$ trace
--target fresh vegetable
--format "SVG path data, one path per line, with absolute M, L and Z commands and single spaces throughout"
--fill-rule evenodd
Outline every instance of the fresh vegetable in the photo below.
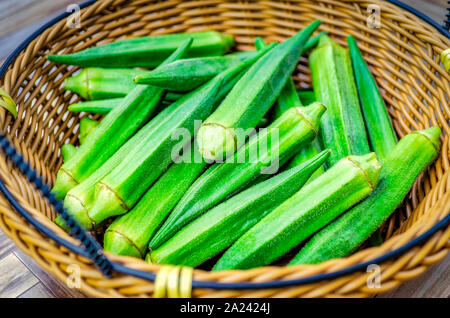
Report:
M 288 79 L 284 87 L 281 91 L 279 96 L 275 104 L 275 118 L 277 118 L 288 109 L 294 107 L 302 106 L 301 102 L 296 92 L 294 83 L 292 78 L 288 78 Z M 261 49 L 267 46 L 263 39 L 258 36 L 255 41 L 255 45 L 257 49 Z
M 296 91 L 300 99 L 303 104 L 308 105 L 316 101 L 316 99 L 314 91 L 311 89 L 300 89 Z
M 363 58 L 355 40 L 351 35 L 348 39 L 349 50 L 361 104 L 369 138 L 371 149 L 377 153 L 378 157 L 381 161 L 393 150 L 397 143 L 396 137 L 383 100 L 379 91 L 376 83 L 366 63 Z M 381 245 L 383 239 L 380 231 L 377 231 L 369 240 L 373 246 Z
M 300 189 L 316 169 L 322 165 L 329 155 L 329 151 L 324 151 L 319 155 L 301 165 L 277 175 L 238 194 L 212 209 L 185 227 L 172 238 L 159 248 L 150 252 L 150 259 L 154 263 L 184 265 L 194 267 L 201 264 L 219 253 L 229 246 L 249 229 L 265 216 Z
M 88 212 L 93 228 L 107 218 L 128 212 L 151 185 L 168 167 L 172 161 L 171 154 L 181 149 L 190 141 L 183 138 L 182 142 L 173 140 L 172 135 L 181 132 L 189 133 L 189 137 L 194 136 L 196 131 L 195 122 L 205 119 L 211 112 L 219 96 L 218 92 L 223 82 L 225 87 L 228 82 L 238 80 L 236 76 L 242 73 L 242 71 L 259 59 L 266 52 L 261 52 L 253 58 L 247 59 L 240 64 L 220 74 L 212 80 L 196 90 L 191 92 L 170 106 L 175 110 L 150 134 L 113 170 L 98 183 L 95 188 L 95 198 L 94 203 Z
M 350 156 L 342 159 L 326 172 L 305 186 L 298 192 L 269 214 L 248 231 L 228 249 L 215 265 L 213 270 L 244 269 L 267 265 L 271 263 L 298 245 L 309 236 L 330 222 L 346 210 L 366 197 L 372 192 L 378 183 L 381 167 L 377 161 L 375 152 L 361 156 Z
M 80 131 L 79 138 L 80 144 L 83 144 L 86 139 L 93 131 L 93 130 L 97 128 L 100 123 L 98 121 L 85 117 L 80 122 Z
M 121 104 L 124 98 L 116 98 L 114 99 L 110 99 L 91 101 L 81 102 L 72 104 L 68 107 L 69 111 L 74 112 L 86 112 L 96 114 L 100 114 L 105 115 L 109 113 L 114 107 Z
M 134 82 L 134 78 L 139 75 L 147 73 L 148 71 L 129 69 L 113 69 L 91 68 L 86 68 L 75 76 L 66 78 L 64 85 L 65 89 L 76 93 L 85 99 L 92 100 L 100 100 L 124 97 L 139 85 Z
M 317 155 L 321 151 L 321 147 L 317 136 L 312 142 L 301 150 L 288 164 L 286 168 L 290 169 L 309 160 Z M 325 168 L 326 167 L 322 166 L 315 171 L 310 179 L 310 182 L 325 172 Z M 302 105 L 309 105 L 306 103 L 300 98 Z M 314 103 L 314 100 L 308 100 L 308 102 Z M 313 95 L 315 94 L 311 91 Z
M 247 130 L 255 127 L 274 103 L 296 66 L 304 45 L 313 32 L 319 27 L 321 21 L 315 21 L 294 37 L 275 47 L 249 69 L 223 101 L 215 112 L 204 122 L 198 133 L 197 140 L 201 154 L 207 159 L 220 160 L 231 155 L 245 143 L 245 137 Z
M 88 67 L 126 68 L 127 67 L 148 67 L 150 68 L 158 66 L 170 55 L 188 39 L 193 38 L 193 43 L 186 57 L 216 56 L 220 56 L 234 46 L 234 41 L 232 36 L 223 34 L 213 31 L 207 31 L 205 32 L 172 34 L 128 39 L 88 49 L 75 53 L 64 55 L 49 55 L 48 60 L 58 63 Z
M 433 127 L 428 129 L 410 133 L 404 137 L 383 161 L 383 167 L 380 182 L 377 188 L 369 197 L 319 232 L 312 238 L 292 261 L 291 264 L 316 264 L 334 258 L 345 257 L 357 249 L 392 213 L 401 203 L 413 184 L 418 175 L 435 160 L 439 152 L 439 138 L 441 131 L 439 127 Z
M 65 162 L 71 159 L 74 155 L 76 151 L 77 150 L 75 146 L 71 144 L 66 144 L 61 147 L 61 151 L 63 159 L 64 163 Z
M 292 108 L 284 113 L 281 117 L 268 127 L 251 138 L 248 143 L 235 154 L 232 160 L 228 160 L 221 164 L 217 163 L 208 169 L 189 189 L 174 209 L 167 220 L 153 238 L 150 243 L 150 248 L 155 249 L 170 238 L 182 227 L 215 205 L 249 186 L 258 179 L 267 177 L 271 174 L 276 173 L 279 167 L 316 136 L 321 116 L 325 112 L 325 107 L 319 103 L 317 103 L 305 108 Z
M 111 171 L 121 163 L 131 151 L 135 148 L 163 122 L 171 113 L 174 109 L 173 106 L 170 106 L 163 110 L 152 120 L 141 129 L 123 145 L 102 165 L 97 169 L 86 179 L 70 190 L 67 194 L 64 201 L 64 206 L 67 210 L 81 225 L 87 229 L 91 229 L 93 221 L 89 218 L 88 211 L 94 201 L 95 185 Z M 59 216 L 54 222 L 64 228 L 65 227 L 64 222 Z
M 397 144 L 396 137 L 383 100 L 373 77 L 370 72 L 366 63 L 363 58 L 355 40 L 351 35 L 348 39 L 349 50 L 355 76 L 364 118 L 372 150 L 376 152 L 380 161 L 387 157 Z
M 321 142 L 324 148 L 328 148 L 332 150 L 328 163 L 331 166 L 342 158 L 351 155 L 362 155 L 370 152 L 369 146 L 353 74 L 349 53 L 345 49 L 325 35 L 321 37 L 318 47 L 309 56 L 314 89 L 317 101 L 324 103 L 328 108 L 327 113 L 323 116 L 321 124 Z
M 53 191 L 58 199 L 63 199 L 69 190 L 88 177 L 94 171 L 98 168 L 151 117 L 165 90 L 151 86 L 139 85 L 128 94 L 121 104 L 116 107 L 104 118 L 96 129 L 92 132 L 70 160 L 63 165 L 58 173 L 56 182 Z M 165 63 L 169 63 L 183 56 L 192 43 L 192 39 L 187 41 L 176 51 L 172 55 Z
M 114 98 L 112 99 L 98 100 L 82 102 L 72 104 L 68 107 L 69 111 L 78 113 L 82 112 L 86 112 L 88 113 L 105 115 L 109 113 L 113 108 L 120 104 L 123 100 L 123 98 Z M 172 92 L 168 92 L 165 96 L 165 99 L 162 100 L 162 105 L 170 105 L 170 104 L 184 96 L 184 95 L 177 94 Z
M 164 88 L 168 90 L 185 92 L 196 88 L 211 79 L 218 74 L 226 70 L 239 64 L 243 59 L 235 55 L 227 55 L 229 56 L 217 57 L 209 57 L 180 60 L 170 64 L 161 67 L 156 70 L 139 75 L 135 78 L 135 82 L 139 84 L 148 84 Z M 256 55 L 255 51 L 252 55 Z
M 140 258 L 144 258 L 149 241 L 185 192 L 206 167 L 207 163 L 202 158 L 196 147 L 190 146 L 184 153 L 180 163 L 174 163 L 148 191 L 140 200 L 138 204 L 127 214 L 115 220 L 108 228 L 105 233 L 104 240 L 104 246 L 105 250 L 117 255 L 132 256 Z
M 292 79 L 288 79 L 287 83 L 281 92 L 279 98 L 275 104 L 274 115 L 276 119 L 287 110 L 293 107 L 303 106 L 304 105 L 300 99 L 295 88 L 294 83 Z M 320 150 L 320 146 L 315 138 L 314 141 L 307 145 L 301 150 L 299 154 L 294 157 L 290 162 L 288 166 L 288 169 L 292 168 L 304 162 L 305 162 L 319 154 Z M 255 45 L 258 50 L 266 46 L 266 44 L 263 39 L 258 37 L 255 41 Z M 315 171 L 311 178 L 312 179 L 320 175 L 324 172 L 324 168 L 322 167 Z M 319 35 L 308 41 L 309 42 L 313 40 L 317 44 L 318 40 L 321 35 Z

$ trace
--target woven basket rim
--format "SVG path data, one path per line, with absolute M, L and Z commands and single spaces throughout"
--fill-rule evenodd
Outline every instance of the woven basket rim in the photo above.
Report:
M 392 251 L 386 253 L 370 261 L 353 265 L 343 269 L 328 273 L 315 275 L 293 280 L 277 280 L 261 283 L 245 282 L 247 283 L 226 283 L 206 281 L 193 281 L 192 287 L 197 288 L 226 289 L 252 289 L 284 287 L 296 285 L 308 284 L 324 280 L 337 278 L 366 269 L 367 265 L 379 262 L 383 262 L 398 257 L 412 248 L 422 243 L 438 231 L 450 225 L 450 210 L 447 215 L 440 221 L 424 233 L 407 243 Z M 82 256 L 86 256 L 86 253 L 80 253 L 80 247 L 58 236 L 57 234 L 34 218 L 15 198 L 7 188 L 0 176 L 0 190 L 3 194 L 13 206 L 15 210 L 37 229 L 55 242 Z M 26 47 L 45 30 L 70 15 L 68 12 L 64 12 L 51 20 L 37 30 L 19 45 L 8 57 L 0 68 L 0 78 L 2 78 L 9 67 L 21 52 Z M 450 32 L 446 30 L 436 21 L 421 12 L 398 0 L 384 0 L 403 9 L 413 14 L 433 27 L 450 40 Z M 114 270 L 118 272 L 152 281 L 156 279 L 156 274 L 146 271 L 135 269 L 114 261 L 110 261 L 114 266 Z M 97 2 L 97 0 L 89 0 L 79 5 L 82 9 Z M 26 212 L 33 222 L 31 222 L 23 212 Z

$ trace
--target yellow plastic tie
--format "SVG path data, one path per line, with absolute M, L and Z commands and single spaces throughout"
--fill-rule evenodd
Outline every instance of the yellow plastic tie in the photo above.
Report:
M 7 110 L 13 115 L 14 119 L 16 119 L 18 114 L 17 111 L 17 106 L 13 99 L 12 99 L 8 93 L 2 89 L 0 87 L 0 106 L 6 109 Z
M 441 62 L 443 63 L 444 67 L 448 73 L 449 70 L 450 72 L 450 48 L 449 48 L 445 50 L 441 53 Z
M 162 298 L 166 297 L 171 298 L 191 298 L 192 286 L 193 269 L 188 267 L 170 266 L 163 266 L 156 277 L 155 284 L 154 298 Z

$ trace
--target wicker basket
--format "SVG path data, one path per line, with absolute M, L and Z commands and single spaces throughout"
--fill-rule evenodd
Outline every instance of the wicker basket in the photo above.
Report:
M 405 203 L 384 225 L 385 243 L 379 247 L 363 249 L 348 258 L 331 260 L 315 266 L 271 266 L 243 271 L 210 272 L 195 269 L 192 297 L 280 297 L 367 296 L 388 291 L 421 274 L 432 264 L 444 259 L 450 247 L 449 212 L 450 208 L 449 135 L 450 131 L 449 84 L 450 77 L 439 62 L 440 53 L 450 46 L 449 38 L 413 14 L 387 1 L 344 1 L 332 0 L 310 1 L 240 1 L 204 0 L 192 1 L 170 0 L 163 1 L 141 0 L 102 0 L 84 5 L 81 14 L 81 28 L 69 28 L 65 16 L 60 17 L 38 32 L 7 61 L 0 79 L 0 85 L 18 105 L 18 116 L 16 120 L 7 112 L 0 110 L 1 130 L 45 182 L 51 185 L 62 161 L 59 149 L 66 142 L 76 143 L 79 117 L 67 111 L 68 104 L 78 100 L 77 96 L 63 90 L 62 81 L 75 72 L 76 68 L 57 65 L 47 62 L 45 56 L 50 53 L 76 51 L 98 44 L 125 38 L 155 34 L 216 29 L 235 36 L 238 50 L 252 50 L 255 36 L 265 37 L 267 41 L 282 41 L 315 19 L 324 21 L 320 29 L 330 33 L 339 43 L 346 46 L 345 36 L 351 34 L 357 39 L 383 93 L 398 136 L 402 137 L 410 131 L 438 125 L 443 129 L 441 154 L 433 166 L 417 180 Z M 106 255 L 114 262 L 116 270 L 111 278 L 105 277 L 90 260 L 70 250 L 70 246 L 60 242 L 70 242 L 76 245 L 77 241 L 54 225 L 55 210 L 13 162 L 15 158 L 8 153 L 0 156 L 0 176 L 6 186 L 2 191 L 11 196 L 0 196 L 0 227 L 19 247 L 45 269 L 64 281 L 71 279 L 74 268 L 80 268 L 81 291 L 93 296 L 120 297 L 153 296 L 155 288 L 152 280 L 161 268 L 136 259 Z M 298 87 L 311 85 L 307 60 L 303 58 L 294 77 Z M 372 262 L 381 266 L 381 288 L 371 288 L 365 283 L 372 273 L 365 271 Z M 370 28 L 367 24 L 369 6 L 378 5 L 381 11 L 381 28 Z M 39 231 L 29 223 L 45 226 L 50 232 Z M 28 211 L 31 218 L 23 218 L 17 211 Z M 59 238 L 58 243 L 48 237 Z

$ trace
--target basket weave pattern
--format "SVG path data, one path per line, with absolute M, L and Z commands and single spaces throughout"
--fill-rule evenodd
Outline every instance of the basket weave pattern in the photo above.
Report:
M 64 79 L 74 73 L 78 68 L 49 63 L 45 58 L 48 53 L 67 53 L 125 38 L 166 33 L 207 30 L 218 30 L 235 36 L 238 50 L 252 50 L 255 36 L 262 36 L 268 41 L 282 41 L 316 19 L 322 19 L 321 31 L 326 31 L 341 44 L 346 46 L 345 37 L 350 34 L 355 37 L 382 91 L 399 138 L 412 131 L 438 124 L 442 129 L 442 152 L 434 165 L 419 177 L 405 203 L 385 224 L 384 231 L 387 241 L 380 247 L 364 249 L 347 258 L 332 260 L 313 266 L 270 266 L 244 271 L 209 272 L 200 270 L 194 271 L 194 279 L 206 281 L 235 282 L 251 281 L 256 282 L 306 277 L 317 273 L 328 273 L 373 259 L 401 246 L 423 233 L 445 217 L 450 209 L 450 182 L 449 161 L 450 77 L 439 63 L 439 54 L 450 46 L 450 40 L 412 14 L 386 2 L 373 0 L 367 1 L 238 1 L 206 0 L 195 1 L 103 0 L 91 5 L 81 11 L 81 28 L 70 29 L 63 20 L 47 29 L 23 50 L 0 80 L 0 84 L 19 106 L 17 119 L 0 109 L 0 124 L 2 130 L 47 183 L 52 184 L 62 160 L 59 148 L 66 142 L 77 143 L 80 116 L 67 111 L 68 104 L 78 101 L 77 96 L 62 89 Z M 332 280 L 294 287 L 265 290 L 218 290 L 194 289 L 193 297 L 317 297 L 350 296 L 365 297 L 393 289 L 404 281 L 419 276 L 432 264 L 444 258 L 450 247 L 450 227 L 435 233 L 424 245 L 415 247 L 397 259 L 381 264 L 381 289 L 368 288 L 365 283 L 371 273 L 356 273 Z M 154 287 L 151 282 L 124 275 L 117 274 L 111 279 L 106 279 L 90 262 L 59 246 L 27 224 L 1 195 L 0 200 L 0 228 L 45 269 L 65 281 L 69 275 L 67 267 L 74 264 L 81 268 L 81 290 L 93 296 L 104 297 L 129 297 L 152 296 Z M 53 223 L 55 212 L 3 154 L 0 158 L 0 176 L 19 203 L 41 222 L 68 240 L 73 240 Z M 108 255 L 114 260 L 131 267 L 157 273 L 160 267 L 136 259 Z M 312 85 L 307 60 L 303 57 L 294 78 L 299 88 Z M 381 28 L 372 29 L 367 26 L 368 8 L 371 3 L 381 7 Z

